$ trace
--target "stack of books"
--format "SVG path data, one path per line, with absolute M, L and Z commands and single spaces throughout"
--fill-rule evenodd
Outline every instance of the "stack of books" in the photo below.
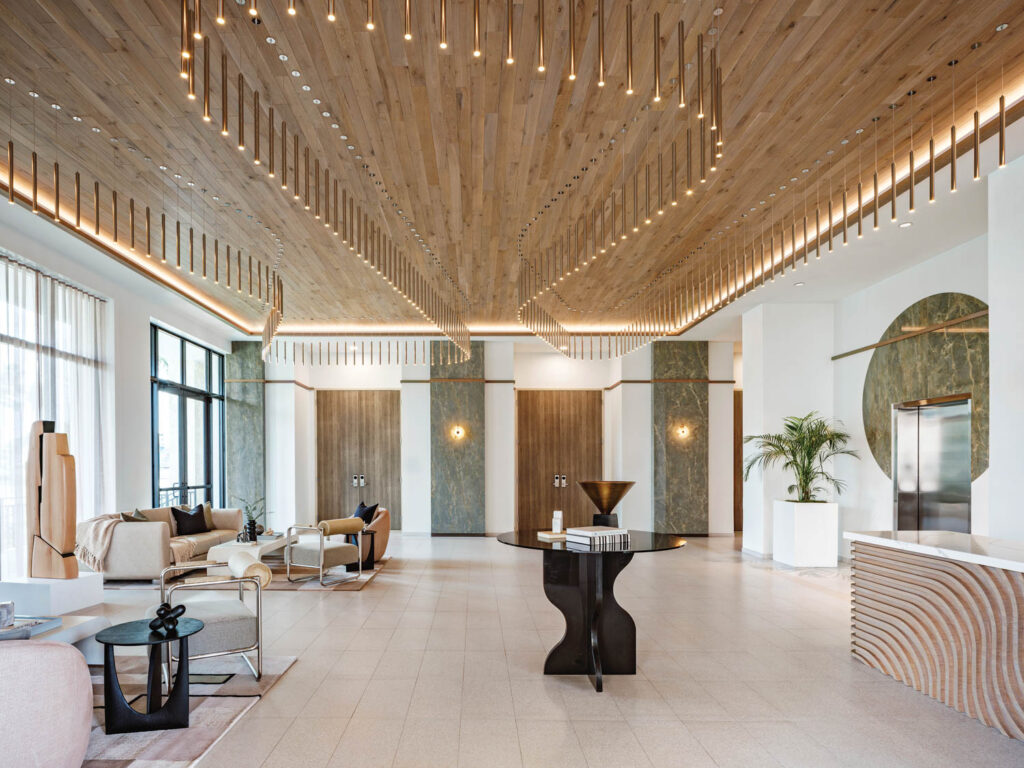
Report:
M 568 549 L 587 550 L 620 550 L 629 547 L 629 535 L 627 529 L 604 526 L 566 528 L 566 544 Z

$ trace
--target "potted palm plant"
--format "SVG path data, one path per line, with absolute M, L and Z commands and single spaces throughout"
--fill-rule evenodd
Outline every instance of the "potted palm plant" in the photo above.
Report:
M 856 451 L 846 447 L 850 439 L 841 422 L 830 420 L 811 412 L 805 416 L 785 418 L 782 433 L 754 435 L 744 437 L 744 443 L 754 443 L 755 451 L 745 462 L 744 479 L 748 479 L 754 467 L 765 470 L 778 465 L 793 475 L 795 482 L 788 487 L 791 499 L 774 501 L 773 509 L 773 559 L 797 567 L 836 567 L 838 560 L 838 504 L 818 497 L 832 489 L 839 496 L 845 485 L 830 472 L 832 458 L 843 455 L 859 458 Z

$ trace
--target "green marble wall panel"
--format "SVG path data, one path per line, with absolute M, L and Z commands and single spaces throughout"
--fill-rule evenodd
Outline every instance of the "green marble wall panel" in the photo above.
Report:
M 708 383 L 660 383 L 658 379 L 708 379 L 708 342 L 655 342 L 652 346 L 652 380 L 653 476 L 653 521 L 655 531 L 691 534 L 706 534 L 708 530 L 708 432 Z M 677 429 L 684 425 L 690 429 L 687 437 L 677 436 Z
M 261 356 L 261 345 L 258 341 L 232 342 L 231 354 L 225 356 L 225 380 L 254 380 L 259 383 L 225 383 L 225 501 L 228 506 L 240 506 L 239 498 L 250 500 L 265 497 L 265 452 L 264 363 Z
M 989 467 L 989 365 L 988 316 L 939 331 L 920 335 L 874 349 L 864 383 L 862 406 L 865 433 L 872 453 L 880 468 L 891 478 L 891 449 L 892 405 L 904 402 L 964 393 L 971 394 L 972 479 L 977 478 Z M 883 341 L 907 332 L 961 317 L 987 308 L 985 302 L 968 295 L 957 293 L 943 293 L 930 296 L 910 306 L 891 323 L 878 341 Z
M 485 530 L 485 424 L 484 342 L 472 342 L 472 357 L 466 362 L 448 365 L 434 362 L 431 366 L 430 400 L 431 436 L 431 532 L 437 534 L 483 534 Z M 432 342 L 434 360 L 442 359 L 446 342 Z M 451 433 L 456 425 L 464 429 L 464 436 L 457 440 Z M 443 379 L 479 379 L 479 381 L 443 381 Z

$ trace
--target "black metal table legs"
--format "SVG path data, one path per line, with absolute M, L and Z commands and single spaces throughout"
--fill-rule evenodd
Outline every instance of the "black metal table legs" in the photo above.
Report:
M 179 728 L 187 728 L 189 724 L 189 686 L 188 637 L 180 637 L 178 641 L 178 665 L 173 686 L 166 701 L 161 705 L 161 669 L 163 644 L 151 645 L 149 651 L 149 664 L 146 689 L 147 701 L 145 714 L 131 707 L 125 698 L 117 678 L 113 645 L 107 643 L 104 648 L 104 690 L 105 730 L 107 734 L 126 733 Z
M 603 690 L 603 674 L 636 674 L 636 632 L 634 620 L 615 600 L 613 586 L 615 579 L 631 560 L 634 554 L 627 552 L 606 552 L 595 554 L 579 554 L 566 551 L 546 550 L 543 554 L 543 579 L 545 595 L 560 610 L 566 621 L 566 632 L 562 639 L 547 655 L 544 674 L 587 674 L 598 692 Z

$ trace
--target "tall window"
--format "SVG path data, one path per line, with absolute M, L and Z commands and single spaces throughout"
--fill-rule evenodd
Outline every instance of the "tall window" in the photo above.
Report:
M 26 490 L 25 467 L 29 449 L 28 438 L 31 424 L 38 420 L 53 420 L 57 432 L 67 433 L 76 468 L 77 519 L 81 521 L 106 512 L 104 494 L 104 397 L 102 385 L 106 374 L 106 302 L 26 264 L 0 248 L 0 573 L 4 577 L 24 576 L 26 569 Z
M 223 356 L 162 328 L 151 326 L 151 349 L 153 464 L 153 498 L 155 506 L 186 504 L 190 506 L 209 500 L 216 506 L 223 506 L 223 413 Z

